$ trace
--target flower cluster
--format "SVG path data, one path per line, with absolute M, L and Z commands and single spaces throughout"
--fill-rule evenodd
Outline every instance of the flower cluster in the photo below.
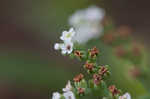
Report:
M 132 31 L 129 27 L 125 26 L 121 26 L 116 30 L 112 30 L 106 31 L 105 29 L 105 33 L 102 38 L 103 38 L 104 43 L 108 44 L 112 44 L 111 45 L 115 43 L 113 42 L 119 42 L 119 44 L 123 42 L 121 41 L 125 41 L 129 39 L 131 34 L 131 30 Z M 107 26 L 108 25 L 104 26 L 107 27 Z
M 79 58 L 80 60 L 85 62 L 85 64 L 83 66 L 91 78 L 92 79 L 86 80 L 84 75 L 81 73 L 73 78 L 73 86 L 69 80 L 65 88 L 62 89 L 63 93 L 64 94 L 61 94 L 57 92 L 53 93 L 52 99 L 75 99 L 78 97 L 80 97 L 90 93 L 92 93 L 92 92 L 88 90 L 92 90 L 97 89 L 102 90 L 98 87 L 102 87 L 106 89 L 103 90 L 105 90 L 109 93 L 105 97 L 112 99 L 114 99 L 114 97 L 117 97 L 117 99 L 131 99 L 130 95 L 128 94 L 126 94 L 122 96 L 120 96 L 120 93 L 121 91 L 117 89 L 114 85 L 107 87 L 107 85 L 105 79 L 110 75 L 109 66 L 102 66 L 98 65 L 97 60 L 98 57 L 100 52 L 96 47 L 93 47 L 93 48 L 86 51 L 76 48 L 74 47 L 77 47 L 72 45 L 76 44 L 72 41 L 75 35 L 75 32 L 72 27 L 67 33 L 67 31 L 63 32 L 61 37 L 59 38 L 64 42 L 62 43 L 56 43 L 54 47 L 57 51 L 58 50 L 60 49 L 62 52 L 62 54 L 72 54 L 70 55 L 74 57 L 74 56 Z M 110 95 L 111 92 L 111 97 Z
M 72 53 L 73 49 L 73 41 L 72 40 L 75 34 L 75 32 L 73 28 L 72 28 L 68 31 L 66 31 L 62 32 L 62 36 L 59 38 L 64 42 L 62 43 L 57 43 L 54 45 L 54 49 L 57 50 L 61 50 L 62 54 L 68 54 Z
M 116 29 L 117 30 L 112 29 L 108 31 L 106 31 L 102 38 L 103 42 L 108 45 L 112 47 L 113 48 L 113 52 L 115 56 L 118 56 L 116 57 L 122 60 L 127 60 L 131 62 L 132 63 L 131 68 L 128 68 L 129 76 L 131 76 L 133 79 L 142 77 L 142 74 L 146 73 L 145 72 L 144 70 L 143 72 L 142 68 L 140 68 L 144 66 L 140 66 L 143 64 L 143 60 L 145 56 L 143 52 L 142 53 L 143 47 L 143 46 L 135 41 L 134 42 L 131 38 L 131 34 L 132 30 L 129 27 L 125 26 L 121 26 Z M 106 25 L 105 27 L 107 27 Z
M 72 89 L 71 82 L 69 80 L 65 88 L 62 89 L 64 93 L 63 94 L 57 93 L 59 92 L 54 92 L 52 98 L 53 99 L 75 99 L 74 92 L 73 94 Z
M 90 6 L 89 8 L 85 9 L 79 10 L 72 15 L 69 19 L 69 24 L 75 28 L 76 29 L 76 33 L 77 33 L 75 37 L 74 36 L 74 41 L 76 41 L 81 44 L 85 43 L 90 40 L 90 39 L 100 37 L 98 36 L 102 35 L 103 28 L 102 23 L 103 18 L 105 14 L 104 10 L 95 6 Z

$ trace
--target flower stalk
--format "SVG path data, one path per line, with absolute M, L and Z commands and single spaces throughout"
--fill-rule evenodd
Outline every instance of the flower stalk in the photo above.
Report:
M 121 91 L 116 88 L 115 85 L 109 86 L 108 88 L 107 83 L 105 80 L 110 74 L 109 66 L 107 65 L 102 66 L 98 65 L 97 59 L 99 55 L 99 50 L 95 47 L 91 48 L 86 51 L 81 50 L 75 47 L 75 43 L 73 42 L 73 38 L 76 32 L 75 32 L 73 28 L 72 28 L 67 32 L 63 32 L 61 37 L 59 38 L 64 42 L 60 44 L 58 43 L 56 43 L 54 47 L 57 50 L 61 50 L 62 54 L 65 55 L 69 55 L 72 57 L 76 57 L 85 63 L 83 67 L 84 67 L 88 74 L 91 78 L 87 80 L 85 76 L 81 73 L 74 77 L 72 83 L 72 85 L 70 81 L 69 80 L 66 86 L 66 88 L 63 88 L 63 94 L 59 94 L 58 92 L 54 93 L 52 99 L 77 99 L 83 96 L 85 96 L 89 94 L 92 94 L 92 90 L 101 90 L 102 87 L 104 89 L 102 90 L 106 93 L 105 94 L 103 97 L 111 99 L 126 99 L 125 96 L 120 96 L 121 92 Z M 102 95 L 104 94 L 102 93 L 98 93 Z M 131 98 L 126 98 L 129 99 Z

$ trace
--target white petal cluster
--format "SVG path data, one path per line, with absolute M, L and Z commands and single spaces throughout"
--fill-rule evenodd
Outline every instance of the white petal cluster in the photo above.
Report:
M 71 42 L 65 42 L 65 43 L 61 45 L 62 54 L 68 54 L 72 53 L 73 49 L 73 43 Z
M 70 42 L 74 36 L 75 34 L 75 32 L 73 28 L 72 28 L 68 31 L 66 31 L 62 32 L 62 37 L 61 35 L 60 39 L 66 42 Z
M 75 99 L 74 93 L 71 91 L 67 91 L 69 92 L 66 92 L 62 95 L 66 98 L 64 99 Z
M 60 93 L 56 92 L 54 92 L 52 98 L 53 99 L 60 99 L 61 97 Z
M 105 14 L 104 10 L 95 6 L 90 6 L 90 7 L 86 9 L 80 10 L 74 13 L 69 19 L 69 24 L 75 28 L 76 32 L 76 34 L 74 38 L 74 41 L 76 41 L 81 44 L 84 43 L 85 43 L 89 40 L 93 38 L 100 37 L 98 36 L 102 35 L 103 27 L 101 23 L 103 18 Z
M 119 97 L 119 99 L 131 99 L 131 95 L 129 93 L 125 93 L 124 95 Z
M 64 42 L 62 43 L 55 43 L 54 48 L 56 50 L 61 50 L 62 54 L 70 54 L 73 50 L 73 44 L 72 40 L 75 34 L 75 32 L 73 28 L 72 28 L 68 31 L 66 31 L 62 32 L 62 36 L 59 38 Z
M 71 82 L 69 80 L 65 88 L 63 88 L 64 93 L 65 92 L 73 90 L 72 89 Z
M 66 99 L 76 99 L 74 93 L 72 91 L 72 87 L 70 82 L 69 80 L 65 88 L 62 89 L 64 93 L 61 95 L 61 94 L 57 92 L 53 93 L 52 99 L 61 99 L 59 98 L 64 97 Z

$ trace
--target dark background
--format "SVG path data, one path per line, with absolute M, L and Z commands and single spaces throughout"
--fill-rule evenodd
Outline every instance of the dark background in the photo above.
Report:
M 3 99 L 48 99 L 51 91 L 53 91 L 58 88 L 62 88 L 66 82 L 68 78 L 73 78 L 70 74 L 79 69 L 69 66 L 75 64 L 80 64 L 77 62 L 63 57 L 58 53 L 53 50 L 53 46 L 54 42 L 58 41 L 58 37 L 62 31 L 68 27 L 67 23 L 67 19 L 69 15 L 78 9 L 88 7 L 88 5 L 92 5 L 95 4 L 101 7 L 105 8 L 107 15 L 111 17 L 117 26 L 126 25 L 133 29 L 133 37 L 143 43 L 147 47 L 149 47 L 150 27 L 150 0 L 0 0 L 0 62 L 0 98 Z M 63 73 L 64 78 L 60 78 Z

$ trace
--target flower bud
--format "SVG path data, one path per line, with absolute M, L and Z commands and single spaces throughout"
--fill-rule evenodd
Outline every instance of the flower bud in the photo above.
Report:
M 108 73 L 108 68 L 104 67 L 106 66 L 101 66 L 100 70 L 99 71 L 99 75 L 103 76 Z
M 95 47 L 89 50 L 89 54 L 91 58 L 95 58 L 99 53 L 99 50 Z
M 78 88 L 78 93 L 80 94 L 84 94 L 85 90 L 84 88 Z
M 86 62 L 85 67 L 87 70 L 92 71 L 94 67 L 94 63 L 92 63 Z
M 80 60 L 83 56 L 83 52 L 82 54 L 81 52 L 77 50 L 73 52 L 75 53 L 74 54 L 75 56 L 80 58 Z
M 102 77 L 100 75 L 96 74 L 93 75 L 93 80 L 94 84 L 99 85 L 102 79 Z
M 84 77 L 84 75 L 80 73 L 80 74 L 75 77 L 74 77 L 73 81 L 74 79 L 74 82 L 80 82 Z
M 112 94 L 114 96 L 121 93 L 120 92 L 115 86 L 116 85 L 111 85 L 110 87 L 109 85 L 109 90 Z

